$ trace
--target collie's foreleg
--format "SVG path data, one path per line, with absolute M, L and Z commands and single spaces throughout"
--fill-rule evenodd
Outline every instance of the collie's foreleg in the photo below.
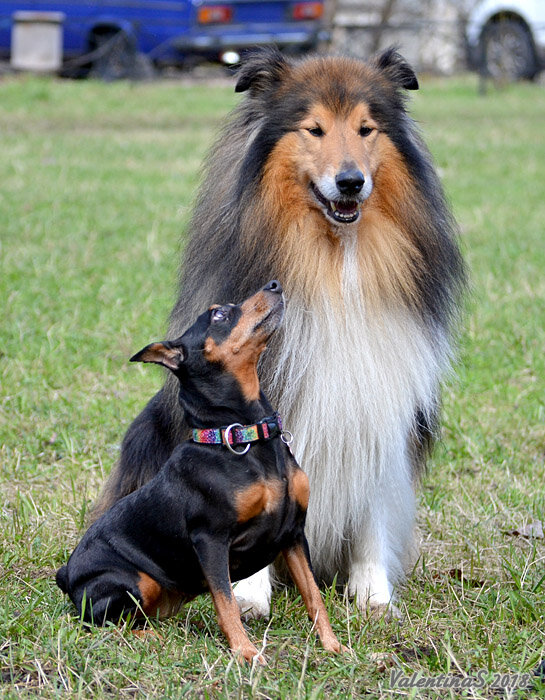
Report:
M 366 515 L 362 520 L 359 531 L 354 533 L 351 551 L 348 582 L 349 594 L 356 597 L 358 607 L 363 610 L 397 616 L 398 612 L 393 604 L 394 588 L 396 583 L 401 580 L 413 549 L 415 518 L 415 497 L 409 475 L 403 476 L 406 470 L 401 470 L 401 474 L 385 478 L 379 486 L 375 499 L 370 499 Z

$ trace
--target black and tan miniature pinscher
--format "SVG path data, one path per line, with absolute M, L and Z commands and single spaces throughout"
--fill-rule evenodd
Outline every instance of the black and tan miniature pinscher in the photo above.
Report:
M 240 305 L 211 306 L 179 339 L 150 344 L 130 360 L 163 364 L 180 379 L 179 399 L 189 425 L 193 428 L 193 438 L 178 446 L 155 478 L 118 502 L 90 527 L 66 564 L 57 573 L 57 585 L 70 596 L 83 620 L 100 624 L 117 620 L 125 613 L 164 617 L 176 613 L 182 603 L 206 591 L 211 593 L 221 627 L 232 650 L 250 660 L 259 653 L 245 633 L 231 583 L 251 575 L 274 561 L 281 552 L 325 648 L 336 653 L 342 649 L 332 629 L 311 570 L 304 526 L 309 493 L 308 481 L 284 441 L 281 421 L 258 386 L 257 362 L 268 340 L 283 319 L 284 301 L 280 284 L 274 280 Z

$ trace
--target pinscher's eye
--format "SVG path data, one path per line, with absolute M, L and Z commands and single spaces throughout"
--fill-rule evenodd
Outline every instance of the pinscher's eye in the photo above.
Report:
M 218 308 L 213 310 L 211 320 L 213 323 L 218 322 L 224 321 L 228 316 L 228 314 L 226 310 L 222 308 Z

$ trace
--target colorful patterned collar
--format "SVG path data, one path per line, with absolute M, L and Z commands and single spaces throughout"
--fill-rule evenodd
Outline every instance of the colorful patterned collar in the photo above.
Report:
M 194 442 L 204 444 L 222 444 L 227 447 L 230 451 L 240 455 L 246 453 L 250 447 L 250 443 L 262 440 L 267 441 L 283 433 L 281 417 L 276 413 L 271 416 L 265 418 L 255 424 L 249 425 L 244 425 L 236 423 L 218 428 L 198 429 L 194 428 L 192 431 L 192 438 Z M 232 446 L 247 445 L 243 451 L 235 451 Z

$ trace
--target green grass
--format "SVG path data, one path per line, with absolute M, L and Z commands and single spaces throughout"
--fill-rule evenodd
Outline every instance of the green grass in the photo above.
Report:
M 271 621 L 250 623 L 249 635 L 259 643 L 266 635 L 268 667 L 251 670 L 231 659 L 207 598 L 187 606 L 178 618 L 153 625 L 159 636 L 141 640 L 127 628 L 83 629 L 52 578 L 81 535 L 87 510 L 117 456 L 120 439 L 132 418 L 160 383 L 160 372 L 128 365 L 127 358 L 146 343 L 162 337 L 175 292 L 180 243 L 196 189 L 202 157 L 228 109 L 238 101 L 231 87 L 165 83 L 136 85 L 12 78 L 0 81 L 0 216 L 0 297 L 3 303 L 0 330 L 0 695 L 4 697 L 245 697 L 268 698 L 325 697 L 435 697 L 434 692 L 391 688 L 390 670 L 433 676 L 489 670 L 504 674 L 531 671 L 544 656 L 545 541 L 506 534 L 533 521 L 545 521 L 545 241 L 545 139 L 543 133 L 544 89 L 522 84 L 479 97 L 474 78 L 425 82 L 413 100 L 413 111 L 433 152 L 460 224 L 472 281 L 457 373 L 445 391 L 444 431 L 420 495 L 421 555 L 401 595 L 402 625 L 364 619 L 340 593 L 325 591 L 335 631 L 352 652 L 344 658 L 329 658 L 316 642 L 294 590 L 276 592 Z M 545 697 L 543 684 L 520 697 Z M 489 686 L 468 697 L 491 697 Z M 442 697 L 458 697 L 454 691 L 443 691 Z

